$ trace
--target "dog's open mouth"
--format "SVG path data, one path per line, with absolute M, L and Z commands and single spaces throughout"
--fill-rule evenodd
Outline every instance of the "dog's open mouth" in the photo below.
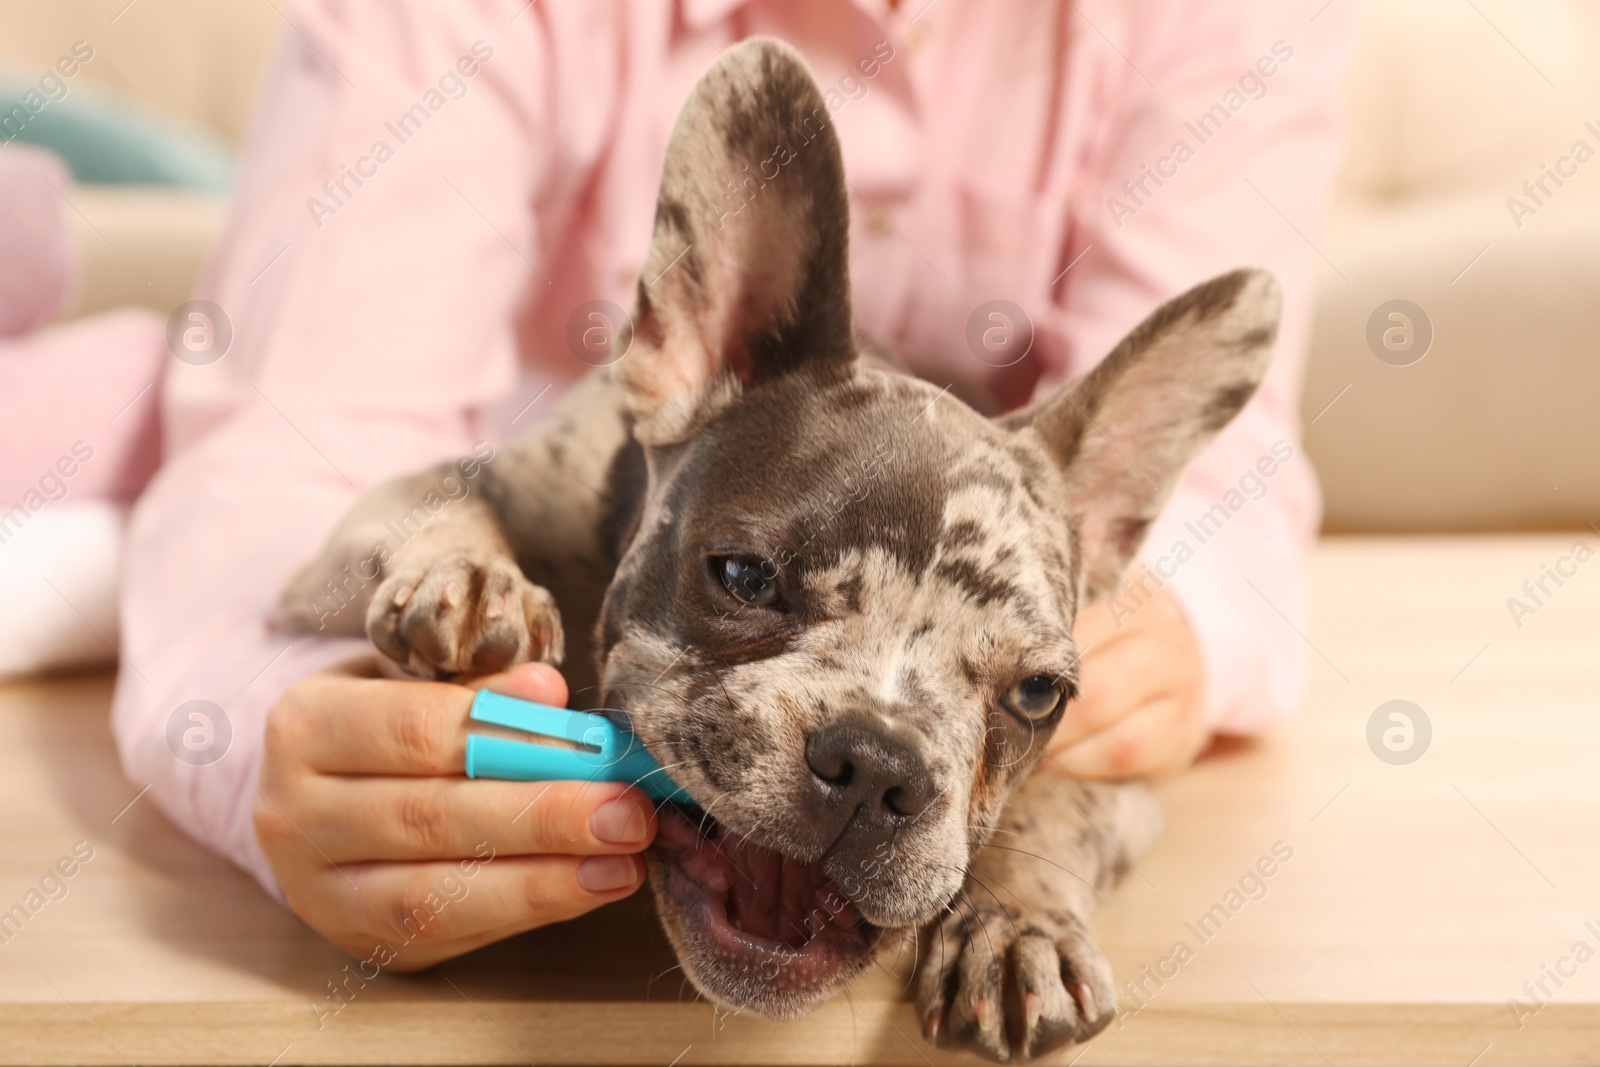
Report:
M 822 991 L 862 967 L 869 959 L 883 931 L 862 919 L 846 896 L 825 873 L 821 861 L 806 863 L 732 832 L 696 808 L 663 806 L 654 851 L 659 864 L 662 906 L 698 956 L 721 974 L 698 976 L 713 986 L 726 982 L 725 997 L 733 1000 L 735 988 L 759 999 L 759 991 L 750 985 L 752 977 L 777 984 L 785 996 Z

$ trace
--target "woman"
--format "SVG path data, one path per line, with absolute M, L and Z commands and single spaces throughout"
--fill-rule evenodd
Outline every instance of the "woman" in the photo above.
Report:
M 285 638 L 264 624 L 279 588 L 365 487 L 523 431 L 595 358 L 579 338 L 604 300 L 625 307 L 647 248 L 663 146 L 683 96 L 728 44 L 756 32 L 785 38 L 805 54 L 827 95 L 852 186 L 854 302 L 861 327 L 915 370 L 989 411 L 1014 407 L 1089 367 L 1157 303 L 1212 275 L 1246 264 L 1274 270 L 1287 294 L 1277 364 L 1259 394 L 1188 473 L 1119 597 L 1082 615 L 1083 694 L 1054 738 L 1054 769 L 1092 778 L 1166 774 L 1186 766 L 1216 731 L 1252 733 L 1293 710 L 1304 684 L 1302 556 L 1318 519 L 1314 478 L 1297 449 L 1296 406 L 1317 256 L 1308 242 L 1336 155 L 1332 98 L 1348 34 L 1344 7 L 1265 3 L 920 0 L 922 7 L 869 0 L 402 4 L 306 0 L 263 94 L 231 228 L 204 291 L 232 333 L 225 352 L 206 330 L 170 372 L 163 397 L 168 459 L 134 515 L 124 603 L 125 662 L 113 714 L 125 765 L 180 825 L 248 870 L 322 934 L 363 956 L 393 934 L 384 921 L 492 842 L 493 862 L 475 867 L 476 889 L 387 965 L 411 969 L 623 897 L 638 887 L 654 822 L 648 801 L 632 790 L 464 781 L 460 775 L 468 691 L 456 685 L 380 680 L 341 663 L 365 648 L 355 639 Z M 559 674 L 536 664 L 487 681 L 500 690 L 552 703 L 567 699 Z M 220 757 L 176 747 L 194 699 L 217 705 L 223 722 L 199 724 L 200 747 L 231 739 Z

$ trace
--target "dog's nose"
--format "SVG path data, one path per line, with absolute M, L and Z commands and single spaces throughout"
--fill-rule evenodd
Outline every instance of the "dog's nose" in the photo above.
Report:
M 934 797 L 928 768 L 912 738 L 880 716 L 858 714 L 841 717 L 813 732 L 807 739 L 806 759 L 813 776 L 812 810 L 831 837 L 837 837 L 851 820 L 870 837 L 891 834 L 898 824 L 923 812 Z

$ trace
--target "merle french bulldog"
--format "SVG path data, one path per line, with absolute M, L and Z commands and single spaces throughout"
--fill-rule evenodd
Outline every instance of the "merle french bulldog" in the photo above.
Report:
M 1160 832 L 1160 812 L 1147 788 L 1031 775 L 1077 684 L 1076 612 L 1112 591 L 1185 465 L 1248 401 L 1268 367 L 1281 302 L 1272 276 L 1245 269 L 1209 281 L 1157 309 L 1091 372 L 1031 407 L 995 420 L 884 362 L 853 329 L 847 258 L 848 208 L 840 151 L 823 98 L 797 53 L 770 39 L 733 47 L 690 94 L 669 141 L 650 251 L 618 361 L 573 387 L 550 418 L 486 463 L 465 495 L 453 464 L 384 485 L 365 497 L 283 595 L 279 620 L 290 627 L 360 633 L 407 671 L 430 678 L 494 672 L 524 661 L 566 662 L 576 702 L 621 716 L 699 805 L 664 808 L 649 866 L 658 912 L 689 979 L 712 1001 L 782 1019 L 801 1015 L 867 969 L 880 946 L 915 936 L 921 949 L 916 1001 L 929 1039 L 1008 1061 L 1094 1036 L 1116 1012 L 1112 975 L 1088 928 L 1094 900 Z M 316 605 L 359 561 L 379 559 L 382 570 L 331 620 Z M 392 553 L 384 520 L 446 496 L 452 501 Z M 727 185 L 770 156 L 779 173 L 743 187 L 744 207 L 730 214 Z

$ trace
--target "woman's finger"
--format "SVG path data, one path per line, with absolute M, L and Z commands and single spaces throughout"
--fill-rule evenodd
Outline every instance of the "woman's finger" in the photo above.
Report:
M 357 928 L 334 938 L 347 947 L 361 944 L 362 935 L 387 943 L 394 953 L 396 969 L 415 969 L 454 953 L 439 951 L 458 942 L 504 937 L 547 924 L 570 919 L 630 895 L 644 882 L 645 860 L 636 856 L 487 856 L 469 862 L 377 863 L 330 870 L 318 879 L 323 891 L 350 902 L 342 911 L 354 918 Z
M 1150 640 L 1120 642 L 1094 649 L 1084 657 L 1079 673 L 1079 696 L 1068 705 L 1051 741 L 1051 750 L 1063 750 L 1105 729 L 1168 686 L 1162 657 L 1151 655 Z
M 496 675 L 485 676 L 466 683 L 473 688 L 488 688 L 495 692 L 525 700 L 561 707 L 566 705 L 568 694 L 566 681 L 555 667 L 541 663 L 527 663 Z
M 1146 600 L 1134 601 L 1132 608 L 1125 604 L 1114 612 L 1111 601 L 1103 601 L 1087 606 L 1079 612 L 1074 624 L 1074 641 L 1086 655 L 1097 649 L 1134 639 L 1141 639 L 1150 632 L 1168 630 L 1175 625 L 1187 626 L 1187 618 L 1171 590 L 1164 588 Z
M 1204 742 L 1205 730 L 1198 717 L 1186 714 L 1184 701 L 1175 694 L 1164 693 L 1135 708 L 1105 729 L 1053 754 L 1050 760 L 1057 769 L 1077 778 L 1114 780 L 1146 776 L 1160 776 L 1187 766 Z
M 1128 632 L 1126 623 L 1119 627 L 1112 617 L 1109 604 L 1104 601 L 1084 607 L 1078 614 L 1074 623 L 1073 636 L 1075 644 L 1087 654 L 1094 649 L 1106 644 Z
M 501 855 L 563 854 L 575 855 L 638 852 L 648 845 L 656 831 L 655 806 L 643 792 L 618 783 L 594 783 L 578 781 L 514 782 L 446 777 L 416 778 L 308 776 L 296 798 L 296 822 L 329 862 L 441 860 L 471 858 L 485 845 Z
M 463 774 L 468 716 L 475 690 L 451 683 L 355 678 L 333 676 L 297 692 L 298 698 L 292 706 L 275 708 L 269 734 L 269 745 L 275 733 L 284 746 L 293 746 L 305 765 L 328 774 L 414 775 Z M 544 664 L 528 664 L 506 673 L 479 679 L 473 684 L 524 699 L 560 706 L 566 702 L 566 687 L 558 672 Z

